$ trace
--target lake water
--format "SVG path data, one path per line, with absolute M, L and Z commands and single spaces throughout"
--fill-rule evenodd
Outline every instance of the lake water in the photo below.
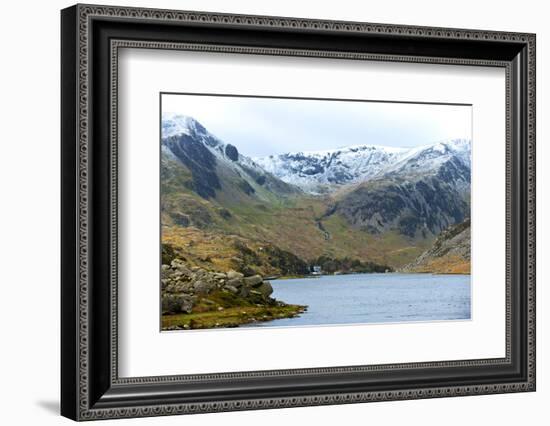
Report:
M 447 275 L 387 273 L 385 274 L 364 274 L 325 276 L 318 278 L 311 278 L 280 280 L 271 281 L 274 290 L 272 297 L 290 304 L 308 305 L 308 311 L 297 317 L 245 325 L 248 327 L 269 327 L 392 322 L 457 320 L 471 319 L 470 275 Z

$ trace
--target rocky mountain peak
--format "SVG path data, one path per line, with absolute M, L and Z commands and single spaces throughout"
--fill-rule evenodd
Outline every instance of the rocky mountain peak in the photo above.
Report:
M 287 153 L 254 159 L 256 163 L 285 182 L 298 186 L 303 190 L 312 194 L 331 193 L 348 184 L 355 184 L 391 176 L 409 177 L 416 177 L 422 174 L 436 174 L 447 161 L 458 159 L 466 169 L 470 170 L 470 141 L 463 139 L 453 139 L 425 146 L 410 148 L 389 147 L 373 145 L 362 145 L 330 150 L 306 152 Z
M 170 112 L 162 113 L 161 134 L 162 158 L 166 166 L 173 161 L 187 169 L 191 175 L 191 182 L 185 182 L 197 194 L 206 199 L 214 198 L 221 193 L 225 193 L 228 199 L 238 200 L 243 193 L 261 199 L 269 199 L 272 194 L 278 196 L 301 191 L 268 173 L 247 156 L 239 153 L 237 147 L 231 144 L 226 144 L 208 131 L 202 124 L 192 117 Z
M 171 137 L 185 135 L 200 140 L 212 147 L 222 144 L 220 140 L 209 132 L 207 130 L 201 123 L 192 117 L 172 112 L 165 112 L 162 114 L 161 133 L 162 140 L 163 139 Z

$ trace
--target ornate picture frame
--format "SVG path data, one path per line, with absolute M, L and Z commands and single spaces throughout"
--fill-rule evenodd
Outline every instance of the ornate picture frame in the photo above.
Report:
M 77 5 L 61 11 L 62 91 L 61 149 L 62 168 L 62 230 L 61 335 L 62 339 L 61 414 L 74 420 L 86 420 L 272 408 L 535 391 L 535 34 L 347 22 L 89 5 Z M 118 55 L 120 48 L 179 50 L 377 61 L 499 67 L 506 71 L 506 230 L 506 350 L 503 358 L 494 358 L 348 366 L 142 377 L 119 377 L 117 265 L 118 253 L 117 119 L 118 115 Z

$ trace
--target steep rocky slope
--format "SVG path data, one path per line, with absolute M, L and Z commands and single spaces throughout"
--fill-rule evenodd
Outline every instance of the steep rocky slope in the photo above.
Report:
M 236 147 L 229 144 L 225 144 L 209 132 L 198 122 L 192 118 L 175 114 L 163 113 L 161 150 L 162 182 L 169 181 L 174 178 L 179 179 L 177 183 L 193 191 L 204 199 L 218 198 L 227 202 L 237 202 L 245 198 L 249 198 L 270 201 L 274 198 L 299 193 L 299 189 L 282 181 L 264 170 L 249 158 L 239 153 Z M 170 192 L 169 188 L 165 188 L 165 193 Z M 181 190 L 181 187 L 173 189 Z
M 356 229 L 362 229 L 374 235 L 394 230 L 411 238 L 425 238 L 438 235 L 442 230 L 454 224 L 462 222 L 469 214 L 470 180 L 471 168 L 470 153 L 470 141 L 461 139 L 455 139 L 421 147 L 407 149 L 401 148 L 370 146 L 359 146 L 319 152 L 285 154 L 256 159 L 256 163 L 284 181 L 300 187 L 304 191 L 313 194 L 328 193 L 334 202 L 324 215 L 340 214 Z
M 470 218 L 443 231 L 436 239 L 433 246 L 425 252 L 414 262 L 402 269 L 405 272 L 413 272 L 448 273 L 470 274 L 470 251 L 471 243 Z
M 434 175 L 419 176 L 413 180 L 407 180 L 386 178 L 367 182 L 350 191 L 337 200 L 330 213 L 339 213 L 345 217 L 352 226 L 373 233 L 381 233 L 391 230 L 397 230 L 402 234 L 411 237 L 420 237 L 425 238 L 431 235 L 437 235 L 444 229 L 454 224 L 462 222 L 469 213 L 469 203 L 466 194 L 457 189 L 455 185 L 444 177 L 448 171 L 458 174 L 463 172 L 462 165 L 447 164 Z

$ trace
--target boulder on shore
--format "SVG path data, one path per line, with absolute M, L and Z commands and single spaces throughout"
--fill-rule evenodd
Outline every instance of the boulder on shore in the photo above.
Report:
M 252 287 L 256 287 L 262 284 L 263 280 L 261 276 L 259 275 L 255 275 L 253 276 L 252 276 L 244 278 L 244 283 L 248 286 Z
M 268 297 L 273 293 L 273 289 L 269 281 L 263 281 L 260 286 L 256 287 L 255 290 L 261 293 L 263 297 L 267 298 Z
M 236 279 L 241 279 L 245 276 L 243 274 L 235 271 L 233 270 L 229 270 L 226 275 L 229 280 Z
M 274 292 L 271 284 L 259 275 L 245 277 L 242 273 L 231 270 L 226 273 L 217 271 L 208 271 L 202 268 L 195 267 L 189 268 L 180 259 L 174 259 L 169 265 L 163 264 L 161 268 L 162 298 L 162 314 L 191 313 L 199 301 L 203 305 L 210 300 L 206 297 L 215 291 L 227 292 L 233 294 L 236 300 L 243 299 L 243 304 L 250 303 L 266 305 L 272 305 L 277 302 L 269 296 Z
M 184 294 L 164 294 L 162 297 L 162 313 L 179 313 L 181 312 L 186 313 L 191 313 L 193 306 L 193 301 L 192 297 Z
M 224 284 L 227 286 L 231 286 L 239 288 L 243 285 L 243 279 L 241 278 L 234 278 L 229 280 Z

